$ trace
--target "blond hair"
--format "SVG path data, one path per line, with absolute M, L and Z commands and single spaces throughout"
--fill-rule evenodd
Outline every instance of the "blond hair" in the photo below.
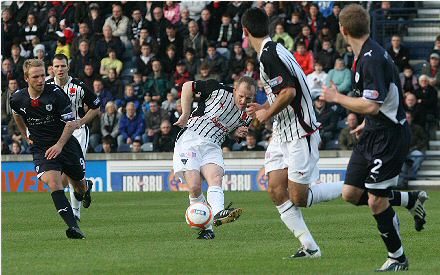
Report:
M 344 27 L 348 34 L 354 38 L 360 38 L 365 35 L 370 33 L 370 17 L 367 11 L 363 7 L 358 4 L 350 4 L 342 9 L 341 14 L 340 12 L 339 19 L 340 25 Z
M 28 59 L 24 62 L 23 66 L 24 76 L 28 77 L 30 68 L 33 67 L 44 67 L 44 62 L 42 60 L 34 59 Z

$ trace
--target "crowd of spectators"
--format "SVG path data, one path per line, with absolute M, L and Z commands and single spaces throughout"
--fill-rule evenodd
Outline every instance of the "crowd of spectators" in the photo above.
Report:
M 348 113 L 340 106 L 326 103 L 318 99 L 323 86 L 333 82 L 342 93 L 354 96 L 351 91 L 352 74 L 350 69 L 354 61 L 353 51 L 340 34 L 338 16 L 344 3 L 332 2 L 308 2 L 182 1 L 99 2 L 49 1 L 29 2 L 19 1 L 2 10 L 2 39 L 1 43 L 2 65 L 2 104 L 1 108 L 2 124 L 2 152 L 14 154 L 26 153 L 28 147 L 25 137 L 21 136 L 11 116 L 8 100 L 13 92 L 26 86 L 23 76 L 22 65 L 27 58 L 37 58 L 44 61 L 48 77 L 54 77 L 50 59 L 56 53 L 64 53 L 69 59 L 70 69 L 69 74 L 82 80 L 100 98 L 102 114 L 90 123 L 90 152 L 139 152 L 144 151 L 173 152 L 174 140 L 180 128 L 173 126 L 181 113 L 180 98 L 182 84 L 189 80 L 204 80 L 213 78 L 231 86 L 242 75 L 253 77 L 259 84 L 256 101 L 262 105 L 266 100 L 263 84 L 259 79 L 259 65 L 256 54 L 242 34 L 240 19 L 245 10 L 251 7 L 257 7 L 265 11 L 269 18 L 269 33 L 273 40 L 283 45 L 293 54 L 305 73 L 311 91 L 318 120 L 323 126 L 321 133 L 322 140 L 321 149 L 351 149 L 358 140 L 349 132 L 360 123 L 362 118 Z M 438 121 L 437 99 L 440 87 L 440 35 L 436 39 L 434 48 L 420 74 L 416 75 L 410 65 L 410 53 L 399 35 L 392 33 L 390 37 L 391 46 L 387 50 L 399 69 L 401 82 L 405 95 L 405 108 L 413 117 L 412 123 L 420 126 L 424 132 Z M 228 139 L 223 145 L 224 151 L 263 150 L 271 137 L 272 123 L 261 124 L 254 120 L 250 128 L 250 134 L 241 143 Z M 369 9 L 389 7 L 388 1 L 372 5 Z

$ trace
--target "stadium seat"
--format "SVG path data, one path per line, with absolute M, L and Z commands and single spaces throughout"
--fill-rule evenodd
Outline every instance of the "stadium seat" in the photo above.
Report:
M 267 149 L 269 143 L 267 142 L 269 141 L 261 141 L 256 144 L 259 145 L 263 147 L 265 149 Z
M 144 143 L 141 147 L 141 150 L 144 152 L 152 152 L 153 150 L 153 143 L 149 142 L 146 142 L 148 143 Z
M 131 152 L 131 146 L 128 144 L 122 144 L 118 146 L 117 151 L 118 152 Z

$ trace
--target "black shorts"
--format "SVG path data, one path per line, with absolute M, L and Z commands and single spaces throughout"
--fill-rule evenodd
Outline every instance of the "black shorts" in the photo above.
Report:
M 47 160 L 45 156 L 45 152 L 50 147 L 45 147 L 36 145 L 32 145 L 30 150 L 33 155 L 33 159 L 38 178 L 40 178 L 43 173 L 51 170 L 60 171 L 64 173 L 69 177 L 74 180 L 80 180 L 84 178 L 85 172 L 85 163 L 81 147 L 76 138 L 71 136 L 63 148 L 61 152 L 55 159 Z
M 407 124 L 403 126 L 397 125 L 374 131 L 370 130 L 365 130 L 353 151 L 347 169 L 345 184 L 355 186 L 359 188 L 366 189 L 371 193 L 375 195 L 385 197 L 389 196 L 391 188 L 396 185 L 398 177 L 409 150 L 410 134 L 409 128 Z

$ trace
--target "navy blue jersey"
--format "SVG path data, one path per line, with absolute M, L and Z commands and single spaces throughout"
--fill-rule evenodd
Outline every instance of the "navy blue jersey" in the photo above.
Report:
M 65 126 L 66 121 L 74 120 L 74 117 L 69 97 L 65 94 L 59 86 L 50 84 L 45 84 L 42 94 L 37 99 L 31 99 L 27 88 L 19 90 L 12 95 L 10 101 L 10 105 L 14 113 L 20 115 L 23 119 L 28 129 L 30 138 L 35 144 L 43 147 L 47 146 L 51 146 L 55 144 L 61 136 Z
M 403 96 L 398 73 L 397 68 L 388 53 L 375 41 L 369 38 L 362 47 L 361 51 L 354 64 L 354 71 L 353 78 L 354 88 L 356 92 L 366 99 L 374 101 L 381 104 L 378 115 L 368 115 L 365 117 L 366 121 L 366 129 L 374 129 L 386 127 L 392 124 L 404 124 L 406 120 L 405 112 L 403 106 Z

